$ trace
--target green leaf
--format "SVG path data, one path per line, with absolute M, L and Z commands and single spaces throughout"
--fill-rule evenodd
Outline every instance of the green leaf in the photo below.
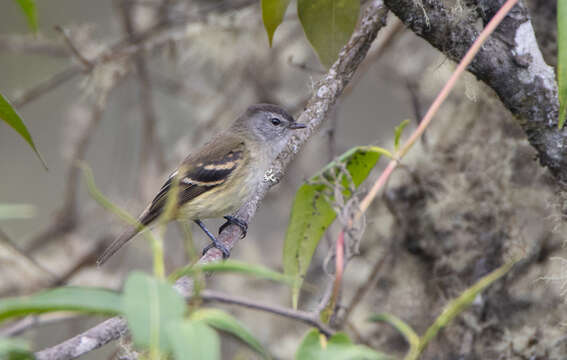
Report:
M 405 119 L 407 120 L 402 121 L 399 125 L 395 127 L 395 135 L 394 148 L 396 152 L 399 148 L 399 141 L 402 133 L 405 127 L 409 124 L 410 120 L 409 119 Z
M 217 329 L 231 334 L 239 339 L 263 356 L 263 358 L 269 358 L 268 353 L 260 343 L 250 332 L 233 317 L 229 314 L 223 311 L 216 309 L 200 309 L 191 314 L 191 320 L 200 320 Z
M 11 219 L 21 219 L 30 218 L 34 216 L 36 212 L 35 206 L 26 204 L 4 204 L 0 203 L 0 220 Z
M 567 117 L 567 0 L 557 0 L 557 20 L 558 32 L 557 36 L 558 52 L 557 73 L 560 108 L 558 125 L 561 130 Z
M 261 0 L 262 16 L 263 21 L 268 37 L 270 48 L 272 45 L 273 37 L 275 32 L 277 28 L 282 22 L 286 11 L 291 0 Z
M 11 126 L 15 131 L 19 133 L 22 138 L 27 142 L 36 154 L 42 163 L 46 170 L 47 166 L 43 158 L 37 149 L 30 134 L 27 129 L 21 118 L 8 101 L 4 96 L 4 95 L 0 93 L 0 119 L 4 120 L 7 124 Z
M 175 360 L 192 360 L 196 359 L 203 360 L 220 360 L 220 340 L 218 334 L 211 328 L 203 322 L 199 321 L 190 321 L 186 320 L 173 322 L 169 325 L 167 331 L 168 339 L 171 345 Z
M 299 18 L 306 36 L 317 54 L 321 63 L 327 68 L 330 68 L 337 58 L 340 51 L 347 42 L 352 34 L 355 28 L 358 19 L 360 7 L 360 0 L 298 0 L 297 3 Z
M 353 344 L 345 333 L 338 333 L 334 335 L 327 340 L 318 330 L 312 328 L 308 333 L 300 345 L 296 354 L 296 360 L 362 360 L 360 359 L 370 360 L 393 359 L 384 354 L 377 352 L 370 348 L 365 346 Z
M 31 28 L 32 32 L 37 33 L 38 29 L 37 13 L 35 0 L 14 0 L 19 4 L 27 19 L 29 27 Z
M 98 288 L 76 287 L 62 287 L 36 294 L 31 296 L 11 298 L 0 300 L 0 321 L 13 317 L 22 316 L 35 313 L 40 313 L 56 311 L 73 311 L 91 313 L 107 314 L 112 315 L 119 314 L 121 310 L 121 302 L 120 294 L 112 291 Z
M 448 303 L 442 313 L 437 317 L 435 321 L 427 330 L 421 339 L 419 348 L 419 352 L 414 359 L 417 359 L 419 355 L 427 345 L 437 334 L 442 328 L 446 326 L 457 316 L 469 307 L 479 293 L 483 291 L 493 283 L 509 272 L 518 260 L 514 260 L 501 266 L 479 280 L 472 286 L 466 290 L 457 298 Z
M 185 303 L 182 297 L 166 282 L 139 272 L 133 272 L 125 282 L 122 306 L 122 310 L 127 319 L 129 327 L 133 337 L 134 343 L 138 346 L 150 348 L 150 352 L 155 351 L 161 353 L 165 353 L 171 350 L 170 345 L 166 337 L 166 330 L 169 324 L 182 320 L 185 312 Z
M 14 339 L 0 338 L 0 359 L 7 360 L 33 360 L 34 357 L 29 348 L 29 344 L 22 340 L 18 339 Z
M 182 276 L 188 276 L 203 272 L 220 272 L 237 273 L 256 276 L 257 277 L 283 283 L 291 284 L 293 280 L 292 278 L 281 273 L 272 270 L 263 266 L 250 264 L 243 262 L 232 260 L 227 260 L 222 262 L 215 262 L 204 264 L 200 264 L 190 265 L 176 271 L 172 275 L 168 276 L 170 280 L 175 280 Z
M 382 154 L 392 156 L 386 150 L 376 147 L 366 147 L 356 147 L 348 151 L 326 166 L 321 172 L 310 179 L 308 183 L 304 184 L 298 189 L 292 206 L 289 225 L 287 229 L 283 252 L 283 259 L 284 273 L 293 279 L 292 292 L 292 299 L 293 307 L 297 308 L 299 292 L 314 252 L 322 236 L 335 219 L 336 214 L 332 207 L 334 199 L 332 195 L 326 198 L 325 193 L 331 190 L 328 186 L 322 183 L 324 178 L 328 182 L 332 182 L 338 175 L 338 180 L 343 187 L 343 196 L 346 200 L 352 195 L 349 189 L 350 182 L 347 176 L 340 171 L 344 165 L 352 179 L 353 187 L 357 188 L 368 175 L 379 159 Z

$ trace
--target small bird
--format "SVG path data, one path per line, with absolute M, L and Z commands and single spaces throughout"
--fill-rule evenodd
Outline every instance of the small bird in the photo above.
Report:
M 239 225 L 245 237 L 248 225 L 243 221 L 233 216 L 227 215 L 235 211 L 253 195 L 257 185 L 263 180 L 265 173 L 291 137 L 294 130 L 306 128 L 305 124 L 298 123 L 281 107 L 270 104 L 257 104 L 251 106 L 241 115 L 234 122 L 226 131 L 220 133 L 196 152 L 188 156 L 170 175 L 155 197 L 138 218 L 138 222 L 144 226 L 152 225 L 165 211 L 169 193 L 177 182 L 177 198 L 167 221 L 178 218 L 194 221 L 213 242 L 203 250 L 203 254 L 213 247 L 220 249 L 226 259 L 230 254 L 229 250 L 205 227 L 201 219 L 223 217 L 227 220 L 219 229 L 219 233 L 230 224 Z M 122 233 L 103 253 L 97 260 L 97 265 L 102 265 L 127 242 L 142 230 L 143 226 L 131 226 Z

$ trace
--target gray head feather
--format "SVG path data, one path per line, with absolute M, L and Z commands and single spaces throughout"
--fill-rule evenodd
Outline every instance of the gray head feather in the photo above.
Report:
M 275 156 L 281 152 L 296 129 L 300 129 L 306 127 L 302 124 L 296 123 L 293 117 L 282 108 L 278 106 L 270 104 L 257 104 L 249 107 L 236 121 L 233 128 L 244 131 L 246 136 L 254 138 L 255 145 L 260 145 L 260 151 L 270 152 L 271 157 Z

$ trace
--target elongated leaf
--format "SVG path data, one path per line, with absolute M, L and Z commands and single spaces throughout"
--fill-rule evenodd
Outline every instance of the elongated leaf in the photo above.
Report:
M 0 203 L 0 220 L 9 219 L 22 219 L 34 217 L 36 208 L 32 205 L 24 204 L 6 204 Z
M 38 29 L 37 13 L 35 0 L 14 0 L 19 4 L 27 19 L 29 26 L 34 33 L 36 33 Z
M 166 337 L 166 329 L 172 323 L 182 320 L 185 312 L 185 304 L 183 298 L 166 282 L 139 272 L 134 272 L 127 279 L 125 285 L 122 306 L 123 312 L 127 319 L 129 327 L 133 337 L 134 343 L 138 346 L 150 348 L 150 352 L 158 350 L 159 353 L 165 353 L 171 351 L 170 344 Z
M 399 142 L 401 135 L 403 132 L 404 128 L 408 125 L 410 121 L 407 119 L 403 121 L 399 125 L 395 127 L 395 134 L 394 147 L 395 151 L 397 151 L 399 147 Z
M 297 0 L 299 18 L 306 36 L 317 54 L 321 63 L 328 69 L 335 62 L 341 49 L 348 41 L 355 28 L 359 14 L 360 8 L 360 0 Z
M 192 360 L 196 359 L 203 360 L 220 360 L 220 341 L 217 333 L 203 322 L 199 321 L 178 321 L 170 324 L 167 332 L 175 360 Z
M 10 339 L 0 338 L 0 359 L 7 360 L 33 360 L 34 358 L 33 353 L 30 352 L 29 345 L 25 341 L 18 339 Z
M 0 300 L 0 321 L 13 317 L 22 316 L 30 314 L 57 311 L 73 311 L 89 313 L 94 313 L 114 315 L 120 313 L 121 309 L 121 298 L 119 293 L 104 289 L 80 287 L 63 287 L 43 292 L 35 295 L 24 297 L 11 298 Z
M 447 326 L 454 318 L 468 308 L 468 306 L 472 303 L 479 293 L 485 290 L 489 286 L 509 272 L 518 260 L 514 260 L 501 266 L 479 280 L 472 286 L 466 290 L 457 298 L 448 303 L 442 313 L 437 317 L 435 321 L 427 330 L 421 339 L 419 348 L 419 352 L 414 359 L 417 359 L 419 354 L 443 327 Z
M 260 354 L 265 358 L 269 358 L 268 353 L 260 343 L 250 332 L 233 317 L 229 314 L 223 311 L 216 309 L 199 309 L 191 315 L 191 320 L 200 320 L 217 329 L 228 333 L 236 337 L 242 341 Z
M 336 218 L 336 214 L 332 207 L 333 197 L 328 200 L 324 194 L 328 189 L 327 185 L 322 183 L 323 179 L 330 182 L 335 176 L 345 189 L 342 193 L 346 200 L 352 195 L 348 189 L 350 184 L 348 177 L 341 173 L 341 167 L 345 166 L 352 179 L 353 186 L 357 188 L 368 175 L 379 159 L 382 154 L 390 155 L 386 150 L 376 147 L 356 147 L 346 152 L 335 161 L 327 165 L 321 172 L 310 179 L 308 183 L 302 185 L 297 191 L 291 211 L 290 220 L 287 230 L 284 244 L 283 259 L 284 273 L 293 278 L 292 293 L 293 308 L 297 308 L 299 292 L 314 252 L 323 234 Z
M 313 329 L 308 332 L 298 349 L 296 356 L 296 360 L 358 360 L 362 359 L 367 360 L 371 360 L 394 359 L 384 354 L 377 352 L 370 348 L 365 346 L 353 344 L 345 333 L 338 333 L 334 335 L 327 340 L 318 330 Z
M 184 275 L 191 275 L 202 272 L 218 272 L 237 273 L 255 276 L 261 278 L 284 283 L 291 284 L 293 280 L 291 277 L 262 266 L 233 260 L 228 260 L 221 262 L 215 262 L 204 264 L 198 264 L 187 266 L 175 272 L 170 276 L 170 280 L 175 280 Z
M 261 0 L 262 16 L 263 21 L 268 37 L 270 48 L 272 45 L 273 37 L 275 32 L 277 28 L 282 22 L 286 11 L 291 0 Z
M 563 126 L 567 116 L 567 0 L 557 0 L 557 20 L 558 32 L 557 36 L 558 54 L 557 72 L 560 107 L 558 126 L 560 130 Z
M 14 110 L 12 106 L 4 96 L 0 92 L 0 119 L 5 121 L 9 125 L 27 142 L 36 154 L 42 163 L 46 170 L 47 166 L 43 158 L 37 149 L 30 134 L 18 113 Z

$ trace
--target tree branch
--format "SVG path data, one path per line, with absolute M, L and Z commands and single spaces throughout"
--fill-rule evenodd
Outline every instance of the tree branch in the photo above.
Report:
M 559 106 L 554 70 L 545 63 L 537 43 L 527 9 L 521 0 L 497 29 L 494 36 L 490 37 L 476 56 L 468 70 L 495 91 L 503 103 L 518 119 L 531 145 L 538 151 L 541 164 L 547 167 L 561 183 L 567 184 L 567 129 L 557 130 L 558 110 Z M 476 22 L 479 18 L 472 16 L 457 18 L 453 11 L 437 0 L 424 0 L 418 3 L 424 5 L 420 8 L 415 0 L 385 0 L 386 5 L 410 28 L 451 59 L 458 62 L 478 36 Z M 495 10 L 502 6 L 504 0 L 492 1 L 479 0 L 472 3 L 479 8 L 485 23 L 493 16 Z
M 112 89 L 101 90 L 101 93 L 97 95 L 92 106 L 92 111 L 86 123 L 82 127 L 80 119 L 76 119 L 75 127 L 79 133 L 76 141 L 72 146 L 65 182 L 65 189 L 64 202 L 55 219 L 49 226 L 31 239 L 25 250 L 28 252 L 33 252 L 44 246 L 52 240 L 60 236 L 69 232 L 75 228 L 79 220 L 78 203 L 80 168 L 76 165 L 85 159 L 93 135 L 101 121 L 106 107 L 106 101 L 108 93 Z
M 86 59 L 94 66 L 112 61 L 129 57 L 134 55 L 143 50 L 147 52 L 157 49 L 173 41 L 187 38 L 187 32 L 185 26 L 190 20 L 201 21 L 203 16 L 211 11 L 218 10 L 221 12 L 240 8 L 251 5 L 254 2 L 250 0 L 245 0 L 228 5 L 223 3 L 215 4 L 203 10 L 181 16 L 180 18 L 172 19 L 168 24 L 158 23 L 143 31 L 136 34 L 135 39 L 131 39 L 127 37 L 107 46 L 100 54 L 91 59 Z M 80 74 L 85 72 L 83 64 L 74 64 L 44 80 L 35 86 L 23 92 L 18 97 L 13 97 L 12 102 L 13 106 L 17 108 L 24 106 L 48 92 L 56 88 Z M 13 45 L 8 37 L 0 37 L 0 52 L 3 48 L 19 50 L 18 45 Z
M 166 168 L 165 159 L 156 129 L 156 115 L 153 98 L 152 89 L 152 84 L 150 80 L 144 48 L 140 48 L 134 55 L 134 60 L 139 88 L 139 101 L 142 119 L 142 141 L 140 163 L 141 182 L 144 183 L 152 160 L 152 153 L 157 161 L 158 169 L 162 173 Z M 133 18 L 133 12 L 135 9 L 128 1 L 121 1 L 119 7 L 121 12 L 124 30 L 131 43 L 135 44 L 137 31 Z M 144 187 L 140 184 L 140 189 Z
M 307 128 L 295 137 L 290 140 L 287 147 L 276 160 L 271 169 L 265 176 L 265 181 L 260 184 L 253 198 L 239 209 L 237 216 L 247 222 L 253 217 L 260 203 L 270 188 L 280 180 L 284 173 L 286 168 L 293 158 L 321 125 L 334 104 L 366 55 L 379 30 L 385 25 L 387 11 L 381 0 L 373 0 L 365 11 L 358 28 L 340 54 L 338 59 L 328 72 L 314 87 L 313 95 L 303 113 L 299 117 L 297 121 L 308 124 Z M 36 360 L 52 360 L 73 359 L 108 343 L 118 338 L 127 332 L 127 325 L 125 320 L 119 317 L 115 317 L 107 320 L 92 328 L 62 343 L 36 353 Z M 240 228 L 236 226 L 229 226 L 221 234 L 218 239 L 224 243 L 227 248 L 232 249 L 241 237 Z M 183 296 L 188 297 L 192 294 L 192 280 L 185 277 L 176 282 L 175 287 Z M 223 259 L 220 249 L 212 248 L 200 259 L 199 263 L 206 263 Z

